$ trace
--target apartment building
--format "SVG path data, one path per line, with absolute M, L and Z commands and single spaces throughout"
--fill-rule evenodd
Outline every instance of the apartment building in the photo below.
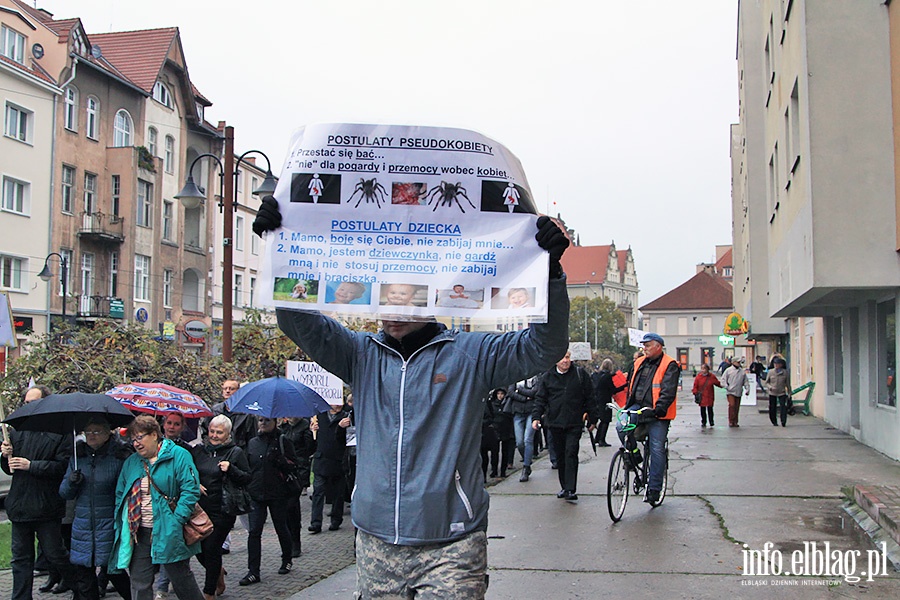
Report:
M 51 72 L 65 61 L 65 50 L 58 47 L 55 34 L 33 19 L 15 3 L 8 0 L 0 0 L 0 102 L 3 106 L 3 134 L 0 138 L 0 269 L 0 289 L 8 294 L 18 338 L 23 341 L 31 330 L 39 334 L 48 331 L 48 286 L 38 277 L 49 251 L 52 180 L 51 166 L 56 108 L 62 98 L 62 92 Z M 61 265 L 55 257 L 50 261 L 57 274 Z M 15 357 L 18 351 L 12 349 L 10 356 Z
M 895 319 L 900 288 L 900 258 L 898 254 L 897 130 L 898 100 L 892 89 L 900 80 L 900 17 L 896 3 L 874 0 L 836 1 L 764 0 L 739 3 L 737 55 L 740 91 L 739 123 L 732 127 L 735 305 L 750 320 L 749 338 L 787 352 L 794 382 L 816 381 L 812 410 L 828 422 L 891 457 L 900 458 L 900 421 L 894 388 L 897 346 Z
M 632 251 L 630 247 L 623 251 L 617 250 L 614 241 L 610 245 L 592 246 L 572 245 L 562 257 L 562 266 L 567 275 L 567 287 L 570 297 L 583 296 L 589 298 L 604 297 L 614 302 L 625 318 L 625 327 L 639 328 L 638 301 L 639 288 Z
M 188 210 L 173 198 L 183 184 L 191 159 L 205 153 L 221 154 L 221 134 L 205 120 L 203 110 L 211 104 L 192 85 L 177 28 L 97 34 L 88 34 L 79 18 L 61 19 L 18 0 L 1 0 L 29 21 L 34 31 L 48 31 L 48 45 L 62 49 L 61 56 L 46 55 L 36 60 L 62 92 L 54 108 L 53 153 L 42 161 L 52 200 L 41 224 L 49 233 L 49 248 L 62 256 L 68 267 L 63 298 L 61 273 L 51 281 L 49 314 L 83 324 L 103 317 L 139 322 L 184 345 L 207 349 L 207 340 L 184 334 L 184 323 L 198 320 L 211 326 L 209 286 L 212 207 L 206 204 Z M 204 163 L 193 175 L 207 188 L 216 180 L 214 168 Z

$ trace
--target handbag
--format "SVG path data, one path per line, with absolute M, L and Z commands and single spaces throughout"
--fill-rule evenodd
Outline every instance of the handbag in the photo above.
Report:
M 301 481 L 297 471 L 297 465 L 286 457 L 284 453 L 284 448 L 283 441 L 284 435 L 279 435 L 279 443 L 281 454 L 284 459 L 290 466 L 290 471 L 280 473 L 285 482 L 285 486 L 290 497 L 299 497 L 305 485 Z
M 702 395 L 700 392 L 694 394 L 694 399 L 695 403 L 699 405 L 701 403 Z
M 214 527 L 212 522 L 208 515 L 199 504 L 195 504 L 189 518 L 183 525 L 183 534 L 185 543 L 189 546 L 193 544 L 197 543 L 211 535 Z M 162 491 L 155 483 L 150 475 L 149 468 L 144 462 L 144 469 L 150 483 L 156 490 L 166 501 L 170 509 L 174 512 L 178 499 L 171 498 L 162 492 Z

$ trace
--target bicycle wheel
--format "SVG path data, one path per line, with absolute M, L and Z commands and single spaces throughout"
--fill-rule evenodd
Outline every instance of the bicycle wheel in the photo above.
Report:
M 664 450 L 666 458 L 666 466 L 663 473 L 663 477 L 662 486 L 660 491 L 660 495 L 658 501 L 650 503 L 652 507 L 656 507 L 662 504 L 666 496 L 666 492 L 668 484 L 668 473 L 669 461 L 668 444 L 666 440 Z
M 625 461 L 624 450 L 621 449 L 614 454 L 610 464 L 609 473 L 607 484 L 607 500 L 609 515 L 613 522 L 618 522 L 622 518 L 630 492 L 630 483 L 629 481 L 630 473 Z

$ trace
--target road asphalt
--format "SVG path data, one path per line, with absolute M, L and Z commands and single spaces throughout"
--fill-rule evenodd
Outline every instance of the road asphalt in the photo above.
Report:
M 856 485 L 879 485 L 900 483 L 900 465 L 814 417 L 790 416 L 786 427 L 773 426 L 757 406 L 742 406 L 739 428 L 728 428 L 725 397 L 716 400 L 717 426 L 701 428 L 698 409 L 689 394 L 691 379 L 685 379 L 685 391 L 679 394 L 678 416 L 670 431 L 669 493 L 661 507 L 653 509 L 632 496 L 622 521 L 613 525 L 606 507 L 606 482 L 610 459 L 617 447 L 599 448 L 595 458 L 585 434 L 581 448 L 577 505 L 556 498 L 559 482 L 545 454 L 536 462 L 530 482 L 520 484 L 516 473 L 504 480 L 489 483 L 492 500 L 489 516 L 489 599 L 634 598 L 810 598 L 900 598 L 900 575 L 889 565 L 881 567 L 882 555 L 845 511 L 844 489 Z M 292 596 L 292 600 L 352 597 L 356 571 L 352 565 Z M 780 575 L 774 575 L 780 557 Z M 862 574 L 877 569 L 878 575 Z

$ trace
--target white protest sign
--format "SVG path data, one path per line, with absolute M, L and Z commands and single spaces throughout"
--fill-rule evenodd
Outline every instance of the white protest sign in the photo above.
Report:
M 12 309 L 7 292 L 0 292 L 0 346 L 10 347 L 14 348 L 17 347 L 17 341 L 13 317 L 12 313 Z
M 422 127 L 345 124 L 308 125 L 294 133 L 275 195 L 283 218 L 282 228 L 269 234 L 261 283 L 263 304 L 297 310 L 321 310 L 361 316 L 441 316 L 491 320 L 516 316 L 531 321 L 546 321 L 548 255 L 534 241 L 536 207 L 519 161 L 502 145 L 477 133 L 465 130 Z
M 641 341 L 646 333 L 642 330 L 632 328 L 628 328 L 629 339 L 630 345 L 637 347 L 642 347 Z
M 569 349 L 571 360 L 584 360 L 588 361 L 592 360 L 591 347 L 589 342 L 569 342 Z
M 314 362 L 300 361 L 286 361 L 285 378 L 297 381 L 312 389 L 331 405 L 343 405 L 343 381 Z

